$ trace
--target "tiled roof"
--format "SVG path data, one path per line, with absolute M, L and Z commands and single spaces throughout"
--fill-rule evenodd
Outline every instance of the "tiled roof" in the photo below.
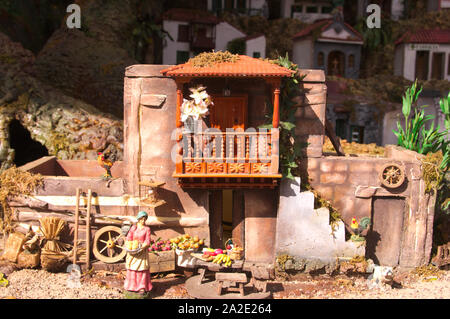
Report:
M 165 12 L 162 16 L 162 20 L 168 20 L 188 22 L 199 23 L 214 24 L 218 24 L 221 20 L 212 14 L 208 12 L 204 11 L 180 8 L 174 8 Z
M 321 28 L 322 31 L 326 29 L 332 22 L 333 21 L 328 19 L 326 20 L 321 20 L 310 25 L 306 27 L 292 37 L 295 39 L 307 36 L 311 34 L 314 31 L 320 28 Z
M 188 62 L 184 64 L 177 65 L 161 71 L 161 73 L 167 76 L 180 77 L 278 77 L 291 76 L 294 71 L 263 60 L 243 55 L 240 55 L 238 60 L 235 62 L 229 62 L 217 63 L 211 66 L 205 67 L 194 67 Z
M 324 19 L 326 20 L 321 20 L 314 23 L 308 26 L 293 36 L 293 40 L 298 39 L 310 35 L 315 31 L 319 29 L 322 33 L 324 31 L 334 22 L 333 19 Z M 351 39 L 345 39 L 347 41 L 363 41 L 363 38 L 361 34 L 351 26 L 343 21 L 342 25 L 349 29 L 355 36 L 355 38 Z M 343 39 L 337 38 L 335 39 L 332 40 L 343 40 Z M 322 38 L 325 39 L 333 39 L 331 38 Z
M 421 30 L 413 32 L 409 31 L 407 32 L 396 41 L 395 44 L 406 43 L 416 43 L 439 44 L 450 44 L 450 29 L 440 30 L 442 29 L 437 29 L 433 30 Z

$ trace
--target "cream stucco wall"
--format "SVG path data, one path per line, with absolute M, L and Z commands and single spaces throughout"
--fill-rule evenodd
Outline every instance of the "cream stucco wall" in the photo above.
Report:
M 215 49 L 216 51 L 223 50 L 221 51 L 226 50 L 228 42 L 232 40 L 237 38 L 241 38 L 246 36 L 246 34 L 235 28 L 229 24 L 225 22 L 222 22 L 216 25 L 216 42 Z
M 253 53 L 258 52 L 260 53 L 260 57 L 264 59 L 266 56 L 265 52 L 266 50 L 266 40 L 265 36 L 262 35 L 262 36 L 248 40 L 246 42 L 246 52 L 245 54 L 251 57 L 253 57 Z
M 429 51 L 428 78 L 429 80 L 431 78 L 432 66 L 432 59 L 433 53 L 445 53 L 444 70 L 444 79 L 450 80 L 450 75 L 448 72 L 450 56 L 450 44 L 414 44 L 408 43 L 406 44 L 401 44 L 396 47 L 396 50 L 394 62 L 394 74 L 401 76 L 411 81 L 415 81 L 415 70 L 416 52 L 420 50 L 424 50 Z
M 188 22 L 171 21 L 165 20 L 163 23 L 163 29 L 167 31 L 173 39 L 173 41 L 166 37 L 164 41 L 163 52 L 163 64 L 168 65 L 172 65 L 176 64 L 176 59 L 177 51 L 189 51 L 189 42 L 177 42 L 178 36 L 178 25 L 188 25 Z
M 294 63 L 295 63 L 301 68 L 309 69 L 313 68 L 313 59 L 314 55 L 313 48 L 313 43 L 312 39 L 302 39 L 304 40 L 294 42 L 293 47 L 292 59 Z

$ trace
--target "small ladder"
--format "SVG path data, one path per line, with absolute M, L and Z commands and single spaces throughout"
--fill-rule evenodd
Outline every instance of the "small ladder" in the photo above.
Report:
M 89 271 L 90 267 L 90 263 L 91 231 L 91 212 L 92 194 L 92 190 L 88 188 L 87 203 L 87 207 L 80 207 L 81 189 L 77 187 L 76 192 L 75 219 L 74 236 L 73 261 L 73 264 L 81 263 L 84 260 L 78 260 L 77 255 L 78 243 L 84 241 L 86 248 L 86 256 L 84 261 L 86 265 L 86 271 Z M 86 225 L 85 234 L 86 236 L 84 240 L 78 238 L 79 224 L 80 220 L 85 217 L 85 227 Z M 81 213 L 85 211 L 85 216 Z

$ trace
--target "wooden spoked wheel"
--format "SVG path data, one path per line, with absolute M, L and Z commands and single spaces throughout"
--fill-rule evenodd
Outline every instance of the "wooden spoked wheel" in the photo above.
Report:
M 121 260 L 125 257 L 126 253 L 125 246 L 125 237 L 122 235 L 121 228 L 114 226 L 105 226 L 98 230 L 95 234 L 93 244 L 93 253 L 96 258 L 101 261 L 107 263 L 113 263 L 117 262 Z
M 396 188 L 402 185 L 405 179 L 405 173 L 403 167 L 395 163 L 388 163 L 383 166 L 381 170 L 379 178 L 382 184 L 383 185 L 388 188 Z

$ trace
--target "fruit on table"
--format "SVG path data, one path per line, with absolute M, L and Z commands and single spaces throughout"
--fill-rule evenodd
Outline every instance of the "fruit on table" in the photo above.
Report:
M 170 240 L 163 240 L 160 238 L 156 239 L 158 240 L 151 240 L 150 243 L 151 245 L 149 249 L 151 251 L 169 251 L 172 249 L 171 242 Z
M 190 249 L 197 250 L 201 248 L 201 247 L 204 243 L 204 239 L 200 239 L 196 234 L 196 236 L 192 236 L 188 234 L 184 234 L 171 239 L 170 240 L 172 247 L 182 250 L 186 250 Z
M 216 255 L 218 255 L 223 254 L 223 250 L 221 249 L 216 249 L 215 251 Z
M 224 254 L 218 254 L 213 260 L 212 262 L 218 264 L 222 264 L 226 267 L 228 267 L 230 266 L 232 262 L 229 255 Z

